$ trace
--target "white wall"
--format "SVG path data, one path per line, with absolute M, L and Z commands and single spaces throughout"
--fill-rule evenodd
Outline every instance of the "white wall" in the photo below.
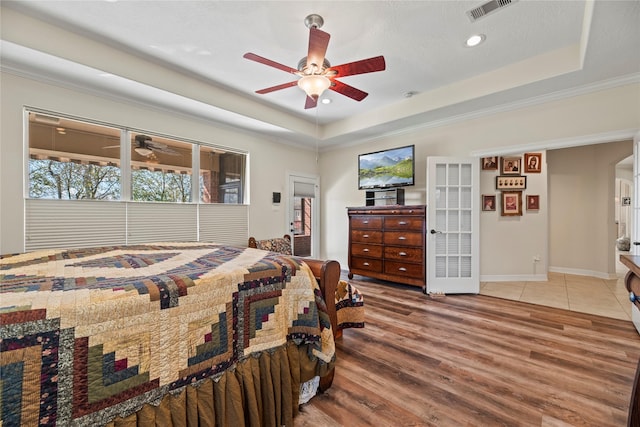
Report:
M 249 233 L 259 238 L 285 234 L 286 217 L 285 204 L 272 206 L 271 197 L 273 191 L 286 192 L 286 171 L 292 168 L 311 174 L 317 174 L 316 151 L 305 150 L 219 127 L 205 121 L 136 104 L 130 104 L 2 72 L 0 76 L 0 90 L 2 94 L 0 101 L 2 127 L 0 131 L 0 253 L 22 252 L 24 247 L 24 182 L 23 107 L 27 106 L 94 120 L 132 127 L 243 150 L 250 153 L 250 185 Z
M 272 191 L 286 193 L 286 170 L 321 175 L 321 257 L 337 259 L 346 270 L 348 237 L 346 207 L 363 205 L 365 194 L 357 189 L 357 154 L 410 144 L 416 144 L 416 185 L 407 189 L 406 204 L 424 204 L 426 199 L 426 157 L 434 155 L 460 156 L 508 153 L 517 154 L 562 145 L 569 139 L 578 143 L 599 134 L 640 128 L 640 112 L 637 100 L 640 96 L 640 85 L 635 84 L 512 111 L 420 130 L 321 153 L 319 169 L 315 153 L 216 126 L 208 122 L 143 106 L 105 98 L 3 72 L 1 77 L 0 186 L 0 254 L 23 250 L 24 222 L 24 154 L 22 120 L 23 106 L 30 106 L 86 118 L 242 149 L 250 153 L 251 206 L 249 216 L 249 231 L 258 238 L 284 234 L 286 230 L 286 203 L 275 206 L 271 203 Z M 606 265 L 595 264 L 585 257 L 575 260 L 549 258 L 559 250 L 549 236 L 550 222 L 545 188 L 546 170 L 553 171 L 554 165 L 546 165 L 538 176 L 529 175 L 528 191 L 540 195 L 541 209 L 536 213 L 525 212 L 522 217 L 509 218 L 486 212 L 481 213 L 481 277 L 511 279 L 521 277 L 533 280 L 546 272 L 546 266 L 606 274 L 610 272 L 613 261 L 605 253 Z M 482 172 L 481 193 L 493 190 L 494 174 Z M 599 241 L 610 240 L 616 231 L 607 230 Z M 535 265 L 531 258 L 541 254 L 541 262 Z
M 416 186 L 408 188 L 408 204 L 424 204 L 426 200 L 426 156 L 473 156 L 522 153 L 583 144 L 623 131 L 631 135 L 640 128 L 640 84 L 631 84 L 609 89 L 470 119 L 435 127 L 430 127 L 326 152 L 322 154 L 320 171 L 322 183 L 323 216 L 322 257 L 336 259 L 347 269 L 348 233 L 346 207 L 364 205 L 364 192 L 357 190 L 357 154 L 411 144 L 416 144 Z M 532 263 L 532 256 L 541 254 L 541 265 L 549 265 L 547 220 L 546 183 L 544 174 L 531 179 L 531 190 L 540 193 L 541 210 L 536 214 L 525 213 L 522 218 L 510 219 L 481 215 L 481 276 L 503 276 L 506 280 L 519 276 L 530 277 L 545 273 Z M 572 268 L 590 270 L 595 268 L 584 258 Z M 607 267 L 598 267 L 603 274 L 609 273 Z M 483 188 L 489 185 L 482 174 Z
M 549 212 L 547 198 L 547 183 L 548 167 L 546 163 L 546 151 L 534 151 L 542 154 L 540 173 L 522 173 L 527 179 L 527 188 L 522 191 L 523 196 L 522 205 L 522 216 L 500 216 L 501 207 L 500 192 L 495 189 L 495 177 L 499 175 L 498 171 L 481 171 L 481 194 L 496 194 L 496 212 L 480 212 L 481 230 L 480 250 L 481 256 L 481 281 L 514 280 L 547 280 L 548 253 L 546 231 L 548 227 Z M 526 210 L 526 195 L 539 195 L 539 210 Z M 524 153 L 514 153 L 508 155 L 521 157 L 524 166 Z M 534 262 L 534 257 L 540 260 Z

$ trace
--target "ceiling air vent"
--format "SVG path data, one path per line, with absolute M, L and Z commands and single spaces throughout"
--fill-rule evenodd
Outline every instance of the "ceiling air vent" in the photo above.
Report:
M 518 1 L 519 0 L 492 0 L 466 12 L 466 13 L 472 23 L 473 22 L 494 12 L 509 5 Z

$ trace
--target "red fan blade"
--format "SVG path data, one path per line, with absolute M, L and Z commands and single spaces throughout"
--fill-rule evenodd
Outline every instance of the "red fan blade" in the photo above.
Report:
M 313 64 L 317 64 L 318 68 L 322 68 L 324 60 L 330 37 L 328 33 L 322 31 L 314 27 L 310 28 L 309 44 L 307 58 L 307 67 Z
M 337 80 L 332 80 L 332 85 L 328 88 L 353 99 L 357 101 L 362 101 L 369 94 L 356 88 L 341 82 Z
M 381 71 L 385 70 L 386 64 L 383 56 L 379 56 L 371 58 L 331 67 L 330 67 L 328 71 L 333 71 L 337 73 L 334 77 L 342 77 L 373 72 Z
M 246 53 L 243 57 L 250 60 L 270 66 L 281 70 L 287 72 L 295 74 L 299 71 L 295 69 L 268 59 L 252 53 Z
M 263 89 L 256 91 L 256 93 L 260 94 L 264 94 L 283 89 L 295 86 L 297 86 L 297 81 L 293 81 L 293 82 L 286 83 L 271 87 Z
M 317 106 L 317 99 L 311 98 L 313 97 L 306 96 L 305 107 L 303 108 L 307 109 L 314 108 Z

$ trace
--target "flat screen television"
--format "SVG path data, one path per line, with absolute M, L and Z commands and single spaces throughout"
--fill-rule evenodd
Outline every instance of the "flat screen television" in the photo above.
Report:
M 414 185 L 415 175 L 415 145 L 401 147 L 363 154 L 358 155 L 358 181 L 359 189 L 380 189 Z

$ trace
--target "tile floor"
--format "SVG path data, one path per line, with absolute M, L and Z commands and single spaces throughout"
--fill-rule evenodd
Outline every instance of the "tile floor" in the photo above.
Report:
M 482 282 L 480 288 L 480 294 L 571 310 L 625 320 L 631 320 L 631 304 L 624 283 L 624 276 L 627 270 L 625 266 L 619 263 L 618 270 L 618 278 L 609 280 L 592 277 L 548 272 L 548 281 L 544 282 Z

